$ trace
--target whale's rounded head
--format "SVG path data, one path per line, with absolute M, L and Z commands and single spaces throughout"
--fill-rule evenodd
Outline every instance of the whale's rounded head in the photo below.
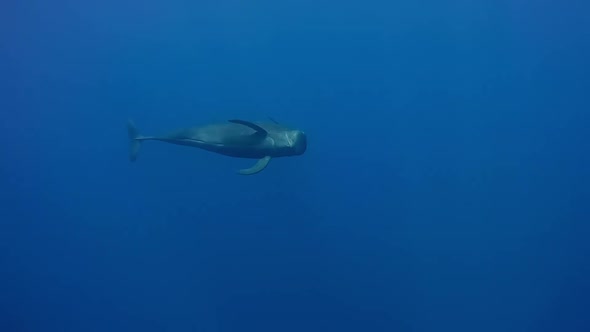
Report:
M 302 131 L 296 130 L 291 132 L 292 138 L 292 146 L 295 155 L 301 155 L 306 151 L 307 145 L 307 137 L 305 133 Z
M 286 130 L 273 137 L 273 149 L 274 151 L 273 156 L 292 156 L 299 155 L 303 154 L 306 150 L 307 146 L 307 138 L 305 133 L 299 130 Z

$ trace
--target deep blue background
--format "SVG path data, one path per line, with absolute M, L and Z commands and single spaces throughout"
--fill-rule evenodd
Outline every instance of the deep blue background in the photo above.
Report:
M 508 0 L 468 1 L 341 1 L 135 0 L 75 1 L 8 0 L 0 4 L 0 331 L 590 331 L 590 217 L 590 114 L 590 28 L 587 1 Z M 252 162 L 156 142 L 146 143 L 136 164 L 129 163 L 125 122 L 132 117 L 143 134 L 158 134 L 180 127 L 235 118 L 254 120 L 268 116 L 308 132 L 309 148 L 305 156 L 273 160 L 264 172 L 248 178 L 234 173 Z

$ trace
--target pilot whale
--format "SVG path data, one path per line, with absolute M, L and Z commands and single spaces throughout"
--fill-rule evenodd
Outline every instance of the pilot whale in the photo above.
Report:
M 158 141 L 198 148 L 231 157 L 259 159 L 252 167 L 238 171 L 239 174 L 246 175 L 256 174 L 266 168 L 272 158 L 302 155 L 307 149 L 307 137 L 303 131 L 286 127 L 273 120 L 252 122 L 238 119 L 234 119 L 221 123 L 216 123 L 177 130 L 167 135 L 161 136 L 146 136 L 140 135 L 133 121 L 129 119 L 127 127 L 130 144 L 129 157 L 131 161 L 136 161 L 143 141 Z

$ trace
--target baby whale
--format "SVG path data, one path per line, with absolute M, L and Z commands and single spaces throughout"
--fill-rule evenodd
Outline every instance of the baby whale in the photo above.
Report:
M 262 121 L 252 122 L 237 119 L 222 123 L 217 123 L 196 127 L 181 129 L 164 136 L 146 136 L 140 135 L 134 123 L 129 119 L 127 126 L 130 143 L 129 157 L 131 161 L 136 161 L 142 142 L 152 140 L 194 147 L 232 157 L 258 159 L 252 167 L 241 170 L 237 173 L 244 175 L 251 175 L 262 171 L 268 164 L 272 158 L 279 157 L 303 155 L 307 147 L 307 137 L 303 131 L 286 127 L 274 121 Z

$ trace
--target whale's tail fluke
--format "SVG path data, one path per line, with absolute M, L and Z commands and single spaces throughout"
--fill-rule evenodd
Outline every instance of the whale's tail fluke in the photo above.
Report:
M 141 142 L 139 133 L 133 121 L 132 120 L 128 120 L 127 127 L 130 144 L 129 149 L 129 157 L 130 161 L 136 161 L 141 146 Z

